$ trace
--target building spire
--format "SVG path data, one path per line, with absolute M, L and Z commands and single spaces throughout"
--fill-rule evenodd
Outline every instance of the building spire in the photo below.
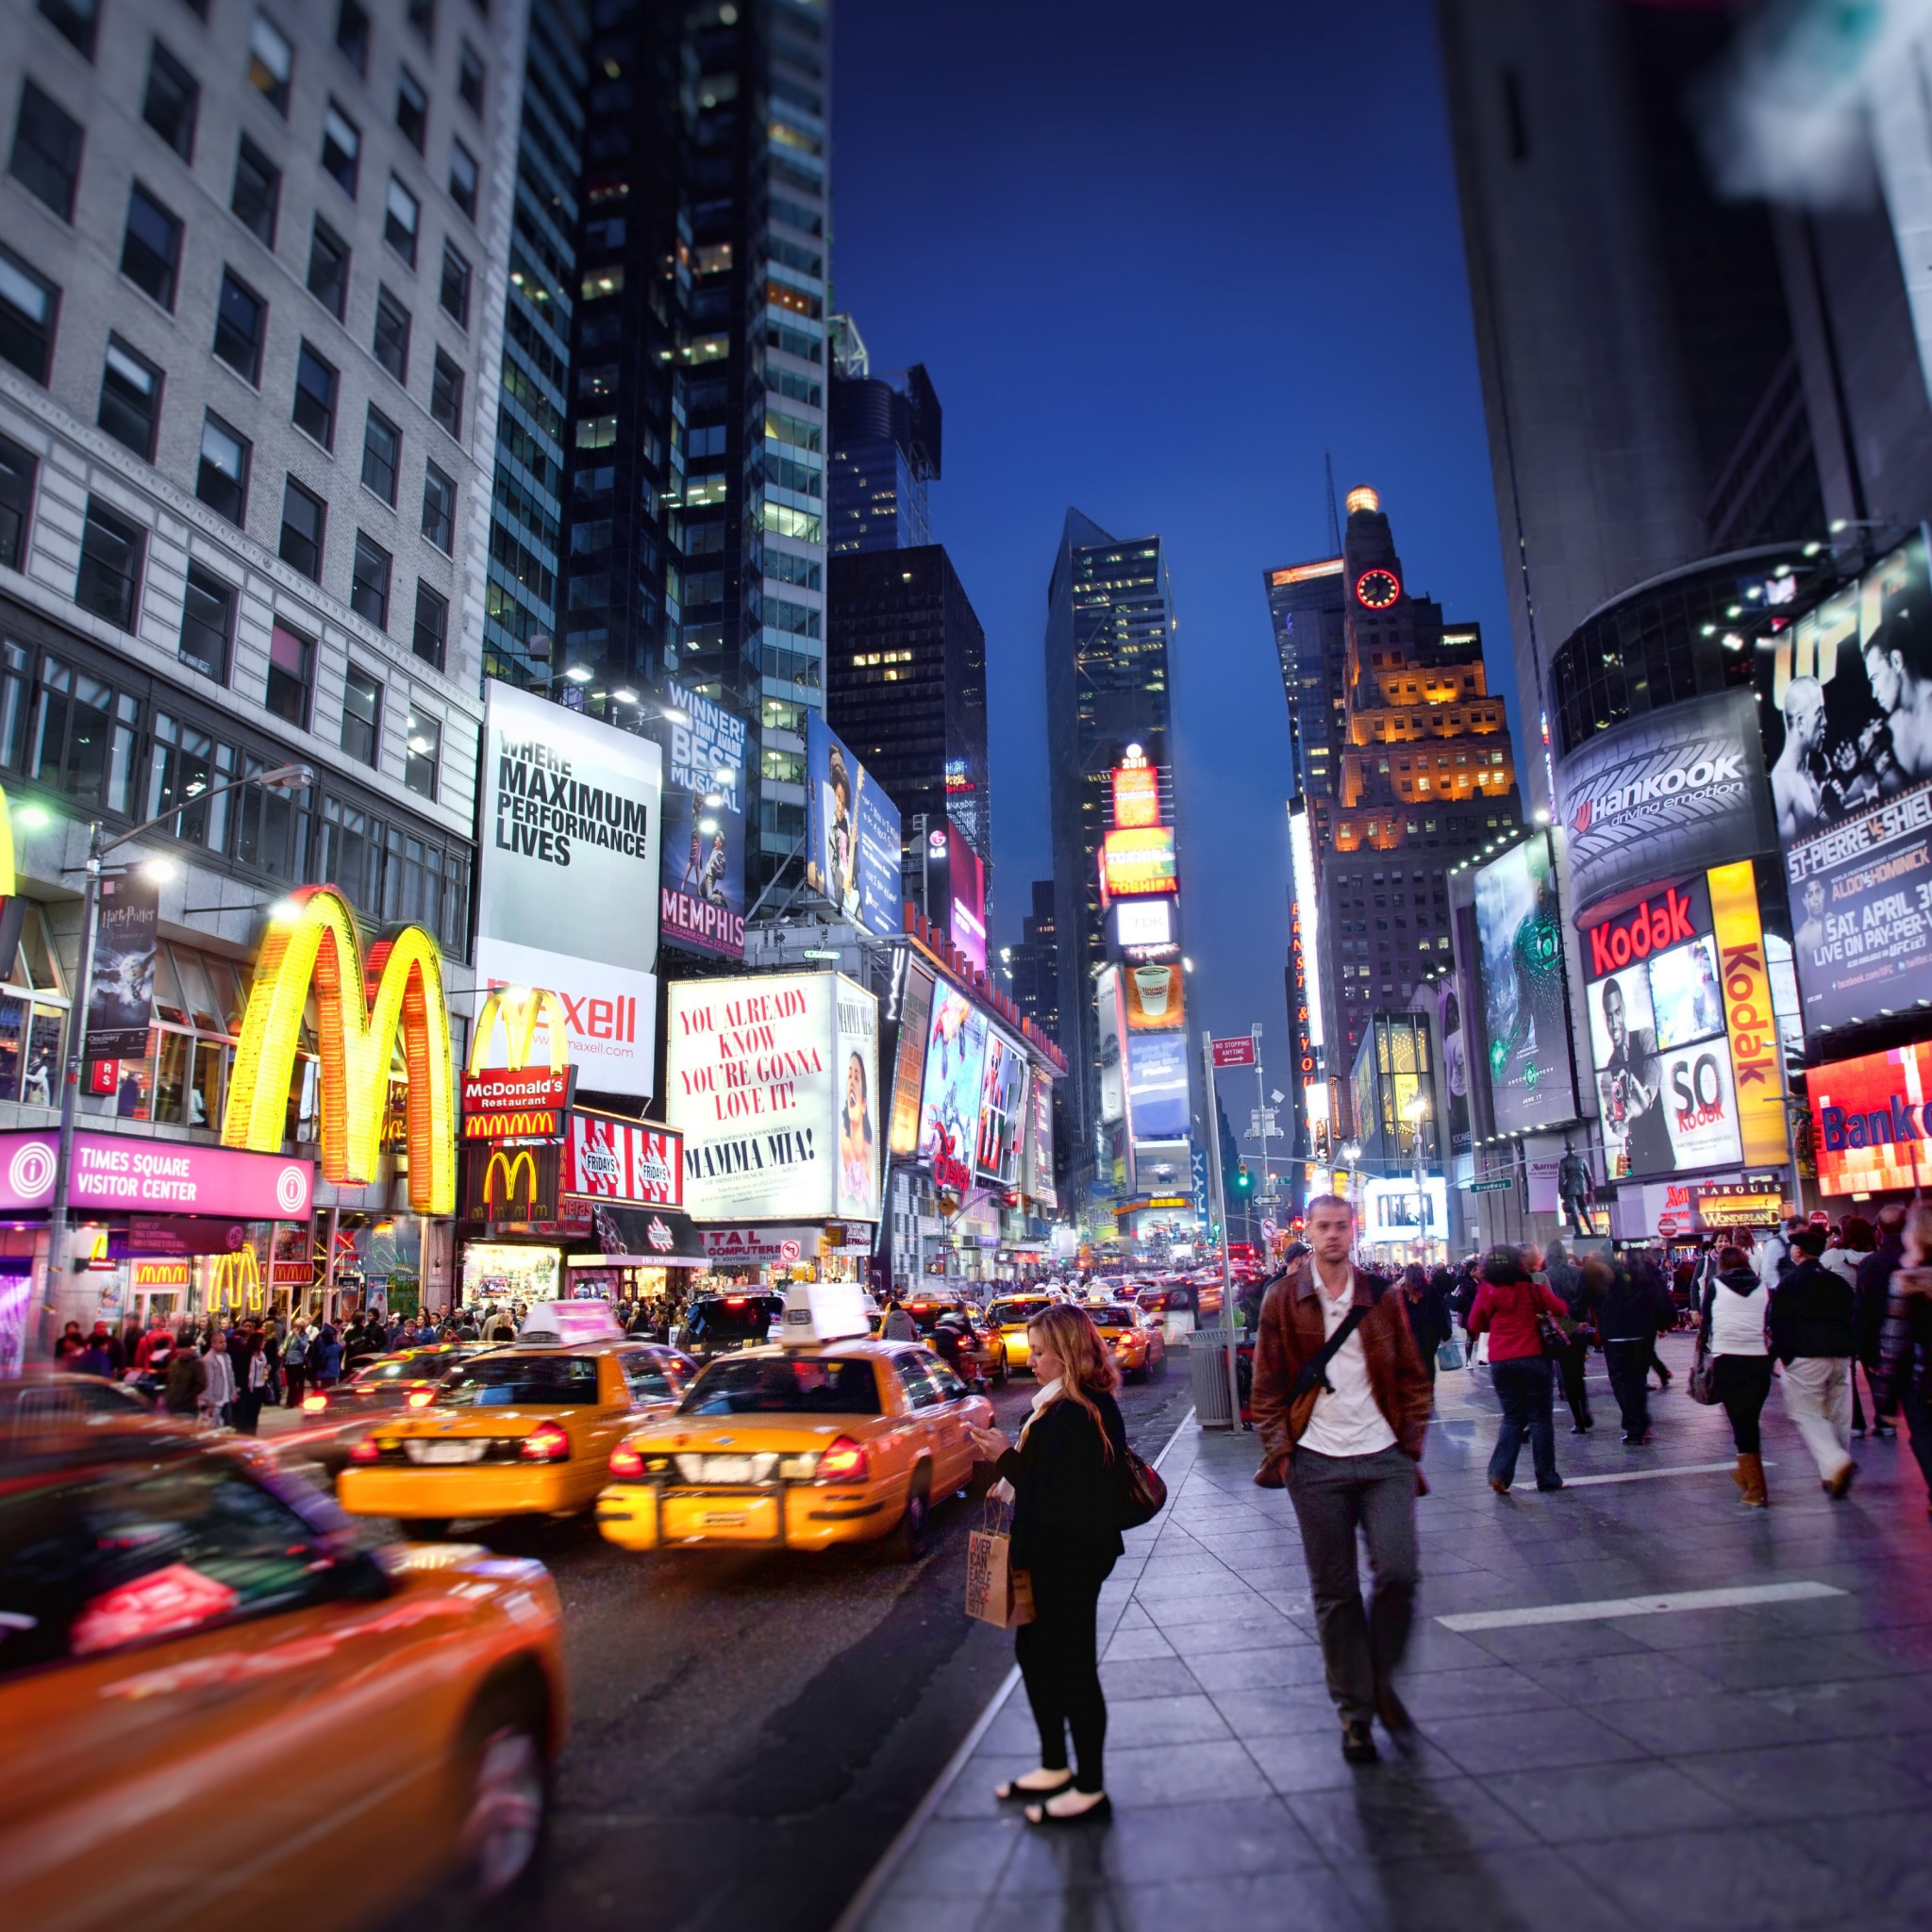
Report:
M 1330 555 L 1341 555 L 1342 542 L 1333 474 L 1332 453 L 1324 451 L 1324 461 L 1329 543 Z

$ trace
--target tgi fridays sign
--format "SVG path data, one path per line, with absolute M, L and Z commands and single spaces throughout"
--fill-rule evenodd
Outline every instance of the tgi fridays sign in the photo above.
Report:
M 592 1200 L 679 1208 L 683 1199 L 681 1141 L 677 1134 L 620 1118 L 579 1111 L 572 1116 L 564 1192 Z

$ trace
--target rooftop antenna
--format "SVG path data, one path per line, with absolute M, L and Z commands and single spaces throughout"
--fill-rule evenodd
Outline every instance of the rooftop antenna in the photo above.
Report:
M 1339 555 L 1343 550 L 1333 474 L 1332 453 L 1324 451 L 1324 460 L 1329 544 L 1331 554 Z

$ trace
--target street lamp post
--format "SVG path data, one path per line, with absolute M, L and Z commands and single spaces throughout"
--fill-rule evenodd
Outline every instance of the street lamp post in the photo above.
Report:
M 104 858 L 117 847 L 169 822 L 224 793 L 255 783 L 273 790 L 304 790 L 314 783 L 314 771 L 303 764 L 288 764 L 218 785 L 196 794 L 192 800 L 105 841 L 99 821 L 90 823 L 77 978 L 69 1016 L 67 1048 L 61 1093 L 57 1161 L 49 1215 L 44 1299 L 40 1331 L 41 1355 L 52 1357 L 68 1288 L 69 1213 L 77 1106 L 95 952 L 95 931 Z

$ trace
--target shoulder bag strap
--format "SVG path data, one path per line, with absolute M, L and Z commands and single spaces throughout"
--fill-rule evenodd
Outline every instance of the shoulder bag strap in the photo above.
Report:
M 1317 1354 L 1303 1364 L 1291 1388 L 1291 1398 L 1299 1397 L 1319 1386 L 1324 1392 L 1334 1392 L 1327 1375 L 1328 1366 L 1349 1338 L 1361 1324 L 1369 1309 L 1357 1303 L 1351 1308 L 1341 1324 L 1326 1341 Z

